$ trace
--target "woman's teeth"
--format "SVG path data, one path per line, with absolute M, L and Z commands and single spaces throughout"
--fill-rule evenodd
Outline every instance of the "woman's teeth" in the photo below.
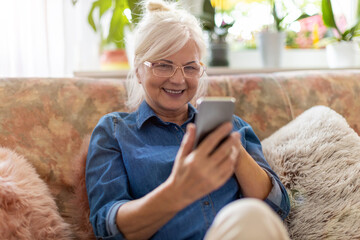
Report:
M 183 90 L 176 90 L 164 89 L 166 92 L 174 94 L 178 94 L 182 93 Z

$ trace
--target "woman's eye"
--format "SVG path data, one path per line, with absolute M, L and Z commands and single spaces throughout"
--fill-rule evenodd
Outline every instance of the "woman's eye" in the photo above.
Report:
M 161 70 L 171 70 L 172 69 L 172 65 L 168 64 L 157 64 L 156 66 L 155 64 L 155 68 L 157 68 Z
M 190 66 L 192 65 L 188 66 L 185 66 L 184 69 L 186 71 L 194 71 L 200 69 L 198 67 L 194 66 Z

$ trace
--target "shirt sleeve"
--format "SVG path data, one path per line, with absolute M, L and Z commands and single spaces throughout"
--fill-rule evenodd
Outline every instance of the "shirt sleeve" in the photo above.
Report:
M 88 152 L 86 166 L 86 185 L 90 210 L 90 221 L 93 227 L 94 233 L 97 238 L 110 239 L 125 239 L 117 228 L 116 221 L 116 213 L 121 205 L 132 199 L 129 193 L 127 173 L 123 163 L 121 151 L 115 136 L 116 126 L 116 116 L 106 115 L 99 122 L 93 131 L 90 142 Z
M 264 169 L 271 179 L 273 187 L 265 201 L 282 219 L 285 219 L 289 213 L 290 209 L 290 205 L 289 198 L 287 192 L 285 188 L 276 174 L 271 168 L 265 159 L 260 141 L 253 130 L 251 126 L 240 118 L 236 116 L 233 122 L 235 130 L 237 130 L 241 135 L 241 140 L 242 144 L 246 150 L 253 158 L 257 162 L 260 167 Z

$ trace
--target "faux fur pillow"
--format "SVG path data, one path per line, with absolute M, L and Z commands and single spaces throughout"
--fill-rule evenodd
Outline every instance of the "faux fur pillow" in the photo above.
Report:
M 0 239 L 26 240 L 33 239 L 53 239 L 64 240 L 70 238 L 69 226 L 64 221 L 58 213 L 56 204 L 49 191 L 46 184 L 41 180 L 33 167 L 22 157 L 8 149 L 0 147 Z
M 360 239 L 360 138 L 349 126 L 344 118 L 329 108 L 322 106 L 317 106 L 306 111 L 294 120 L 263 141 L 263 148 L 265 156 L 288 190 L 291 201 L 291 212 L 286 221 L 291 239 Z

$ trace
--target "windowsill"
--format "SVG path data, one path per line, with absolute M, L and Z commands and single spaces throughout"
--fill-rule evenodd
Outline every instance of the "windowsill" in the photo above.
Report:
M 332 70 L 329 68 L 280 68 L 276 69 L 272 68 L 252 69 L 239 69 L 224 67 L 213 67 L 207 69 L 207 76 L 222 75 L 229 75 L 242 74 L 265 73 L 281 72 L 290 71 L 297 71 L 318 70 Z M 74 77 L 99 78 L 103 78 L 124 79 L 127 77 L 128 70 L 100 71 L 80 71 L 74 72 Z M 353 68 L 345 68 L 348 69 L 355 69 Z
M 326 58 L 326 53 L 324 49 L 286 49 L 283 56 L 282 67 L 278 68 L 263 68 L 261 62 L 260 54 L 255 48 L 250 50 L 232 51 L 229 52 L 229 60 L 230 64 L 229 67 L 208 67 L 207 72 L 208 76 L 217 75 L 248 74 L 249 73 L 267 73 L 285 71 L 295 71 L 318 70 L 329 70 Z M 125 79 L 129 70 L 104 71 L 98 70 L 82 70 L 80 71 L 75 71 L 73 76 L 78 77 L 103 78 L 118 78 Z M 360 57 L 358 53 L 356 68 L 360 68 Z

